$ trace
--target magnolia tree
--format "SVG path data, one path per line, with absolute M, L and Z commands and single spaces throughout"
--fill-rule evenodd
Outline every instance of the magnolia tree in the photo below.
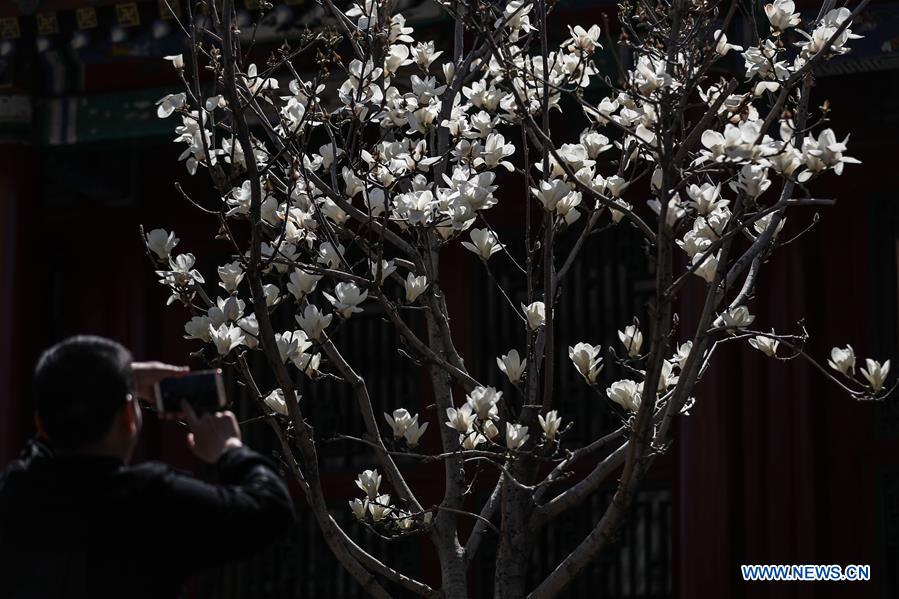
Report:
M 807 332 L 779 333 L 756 322 L 751 306 L 760 272 L 774 252 L 792 247 L 779 236 L 793 208 L 833 203 L 812 194 L 819 178 L 839 175 L 854 160 L 827 122 L 827 108 L 809 109 L 816 64 L 848 52 L 855 12 L 827 4 L 804 20 L 789 0 L 767 4 L 757 20 L 753 5 L 713 0 L 625 1 L 619 5 L 620 37 L 602 37 L 599 26 L 575 26 L 560 44 L 549 45 L 546 21 L 554 2 L 440 0 L 455 27 L 451 48 L 420 41 L 389 1 L 368 0 L 342 9 L 325 0 L 316 8 L 321 24 L 277 48 L 263 67 L 246 63 L 251 24 L 239 23 L 231 0 L 200 6 L 182 23 L 191 51 L 170 58 L 185 88 L 158 101 L 158 116 L 180 120 L 176 130 L 187 172 L 207 171 L 220 199 L 211 206 L 181 194 L 218 223 L 211 232 L 233 252 L 212 283 L 195 268 L 195 255 L 176 252 L 176 234 L 155 228 L 144 236 L 161 282 L 190 313 L 186 337 L 204 345 L 212 363 L 234 368 L 257 400 L 336 560 L 373 596 L 385 597 L 394 585 L 423 596 L 466 597 L 468 572 L 486 534 L 497 535 L 495 564 L 495 597 L 554 597 L 613 542 L 649 466 L 670 442 L 673 421 L 693 404 L 693 389 L 723 343 L 743 343 L 779 361 L 803 357 L 855 399 L 885 396 L 889 363 L 870 359 L 857 371 L 853 347 L 834 348 L 825 365 L 805 351 Z M 424 534 L 433 545 L 441 567 L 440 588 L 430 586 L 364 550 L 331 516 L 318 465 L 322 432 L 305 416 L 299 381 L 336 377 L 351 388 L 366 435 L 353 438 L 369 452 L 372 467 L 358 475 L 359 494 L 346 508 L 374 534 L 393 539 Z M 566 279 L 576 261 L 597 259 L 582 251 L 591 236 L 618 226 L 635 229 L 655 277 L 647 319 L 619 323 L 621 345 L 606 349 L 583 338 L 558 339 L 556 321 Z M 505 261 L 526 288 L 526 302 L 517 304 L 497 282 L 496 294 L 520 320 L 522 345 L 497 358 L 497 366 L 519 392 L 515 399 L 481 382 L 486 373 L 470 370 L 456 346 L 441 277 L 441 254 L 459 243 L 489 270 L 492 262 Z M 375 306 L 427 373 L 437 413 L 421 415 L 404 408 L 380 416 L 373 410 L 369 387 L 329 334 Z M 546 578 L 527 588 L 528 549 L 545 528 L 609 484 L 616 490 L 597 523 Z M 602 437 L 575 448 L 564 437 L 571 418 L 554 407 L 554 380 L 580 376 L 621 423 Z M 394 459 L 440 461 L 445 469 L 443 497 L 437 505 L 424 505 Z M 525 239 L 524 248 L 505 245 L 489 222 L 499 201 L 512 203 Z M 497 483 L 483 505 L 470 496 L 474 468 L 495 468 Z M 759 33 L 742 49 L 724 35 L 740 10 Z M 603 43 L 620 59 L 614 77 L 600 74 L 593 59 Z M 439 437 L 441 452 L 427 456 L 416 449 L 424 434 Z M 688 286 L 704 299 L 695 306 L 676 301 Z M 264 354 L 265 377 L 249 368 L 251 352 Z M 621 381 L 603 376 L 603 362 L 614 362 Z M 565 130 L 552 114 L 565 108 Z M 424 326 L 413 325 L 411 311 L 423 315 Z

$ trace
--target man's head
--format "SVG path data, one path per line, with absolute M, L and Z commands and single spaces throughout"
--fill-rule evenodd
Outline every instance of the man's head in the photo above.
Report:
M 34 392 L 37 423 L 56 448 L 66 451 L 82 451 L 86 449 L 118 455 L 127 460 L 134 447 L 141 424 L 140 413 L 134 393 L 134 380 L 130 352 L 120 344 L 105 338 L 94 336 L 75 336 L 67 339 L 46 350 L 38 361 L 34 376 Z

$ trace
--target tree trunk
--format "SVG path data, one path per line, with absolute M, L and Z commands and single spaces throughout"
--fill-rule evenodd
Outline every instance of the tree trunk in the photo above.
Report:
M 441 565 L 441 589 L 444 597 L 451 599 L 465 599 L 468 595 L 464 549 L 458 540 L 458 515 L 451 510 L 438 510 L 435 516 L 435 531 L 434 540 Z M 437 406 L 439 427 L 444 451 L 455 451 L 459 449 L 458 433 L 441 423 L 448 407 L 454 406 L 451 377 L 439 366 L 432 363 L 429 368 L 435 402 Z M 462 508 L 465 485 L 464 464 L 459 453 L 445 459 L 445 493 L 441 506 L 456 510 Z M 445 359 L 447 355 L 446 348 L 441 336 L 440 327 L 436 319 L 446 316 L 436 315 L 429 311 L 426 315 L 429 335 L 429 344 L 433 351 Z M 431 280 L 437 279 L 431 272 Z M 435 282 L 433 288 L 438 289 Z
M 503 487 L 501 499 L 501 511 L 502 517 L 494 580 L 494 599 L 519 599 L 526 596 L 527 570 L 529 565 L 532 536 L 528 525 L 533 508 L 532 493 L 507 480 Z M 512 465 L 511 471 L 516 480 L 528 480 L 527 475 L 531 467 L 522 460 Z

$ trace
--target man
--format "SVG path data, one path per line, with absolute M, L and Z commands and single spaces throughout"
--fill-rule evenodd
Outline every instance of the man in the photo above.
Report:
M 184 417 L 191 428 L 187 441 L 198 458 L 217 467 L 219 484 L 207 484 L 155 462 L 128 466 L 143 423 L 138 397 L 149 399 L 154 382 L 188 370 L 157 363 L 132 363 L 130 352 L 116 342 L 98 337 L 72 337 L 47 350 L 40 358 L 34 376 L 34 394 L 39 441 L 31 443 L 21 457 L 0 476 L 0 599 L 159 598 L 179 597 L 186 578 L 202 569 L 242 555 L 276 540 L 291 528 L 294 516 L 288 491 L 277 472 L 265 458 L 243 446 L 235 416 L 229 411 L 197 417 L 186 403 Z

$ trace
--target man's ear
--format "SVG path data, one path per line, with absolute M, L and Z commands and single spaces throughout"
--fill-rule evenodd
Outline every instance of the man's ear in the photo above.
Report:
M 120 416 L 121 422 L 130 435 L 137 435 L 139 432 L 139 425 L 135 411 L 136 407 L 134 404 L 137 400 L 132 398 L 122 406 Z

